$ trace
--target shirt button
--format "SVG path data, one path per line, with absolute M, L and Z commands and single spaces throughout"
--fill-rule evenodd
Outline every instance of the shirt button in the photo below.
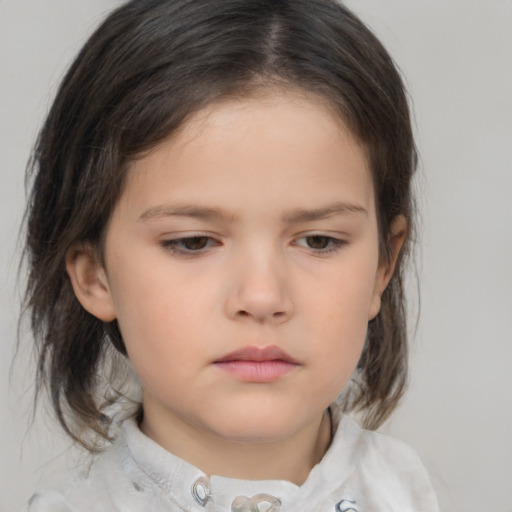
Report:
M 336 504 L 336 509 L 335 507 L 336 512 L 358 512 L 358 510 L 356 502 L 353 498 L 349 497 L 346 497 Z
M 204 477 L 198 477 L 194 482 L 192 486 L 191 492 L 194 499 L 198 504 L 204 507 L 208 501 L 211 495 L 211 491 L 210 484 L 208 479 Z
M 281 501 L 273 496 L 266 494 L 259 494 L 250 498 L 243 496 L 239 496 L 234 499 L 231 506 L 231 512 L 279 512 Z

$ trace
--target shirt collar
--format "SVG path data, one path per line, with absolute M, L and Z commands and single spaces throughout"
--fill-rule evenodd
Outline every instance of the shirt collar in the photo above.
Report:
M 242 480 L 213 475 L 207 475 L 197 468 L 169 452 L 142 433 L 134 419 L 126 420 L 123 424 L 119 443 L 124 441 L 130 455 L 140 470 L 144 473 L 173 501 L 186 510 L 230 510 L 235 499 L 244 497 L 250 498 L 266 495 L 276 498 L 281 504 L 281 510 L 285 510 L 299 503 L 321 503 L 347 480 L 353 471 L 354 466 L 352 462 L 361 437 L 359 428 L 354 421 L 342 414 L 338 407 L 332 407 L 332 420 L 335 433 L 331 445 L 320 463 L 313 468 L 304 484 L 300 486 L 288 481 L 276 480 Z

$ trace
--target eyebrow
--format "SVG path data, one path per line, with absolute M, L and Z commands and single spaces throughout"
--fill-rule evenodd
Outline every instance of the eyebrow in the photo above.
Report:
M 194 218 L 202 220 L 234 220 L 235 216 L 220 208 L 196 206 L 194 205 L 161 205 L 147 210 L 141 215 L 139 219 L 144 221 L 156 218 L 177 216 Z
M 190 205 L 169 205 L 156 206 L 147 210 L 139 217 L 139 220 L 144 221 L 165 217 L 188 217 L 203 220 L 214 220 L 233 221 L 238 218 L 236 214 L 232 214 L 221 208 Z M 305 209 L 301 208 L 288 211 L 284 213 L 282 218 L 285 223 L 290 224 L 320 220 L 339 215 L 358 214 L 368 215 L 367 211 L 363 206 L 354 203 L 334 202 L 323 207 L 310 209 Z
M 336 202 L 328 204 L 324 207 L 312 209 L 299 209 L 286 212 L 283 216 L 283 221 L 290 224 L 294 223 L 321 220 L 338 215 L 357 214 L 363 214 L 367 216 L 368 214 L 367 210 L 362 206 L 354 203 Z

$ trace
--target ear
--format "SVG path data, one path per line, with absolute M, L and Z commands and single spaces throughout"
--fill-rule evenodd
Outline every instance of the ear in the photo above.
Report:
M 105 322 L 113 321 L 116 317 L 115 311 L 105 269 L 100 262 L 95 248 L 91 244 L 81 243 L 73 246 L 67 251 L 65 261 L 66 269 L 71 281 L 74 292 L 78 300 L 87 311 L 101 320 Z
M 390 231 L 390 236 L 387 242 L 390 252 L 388 257 L 382 255 L 377 271 L 372 299 L 369 312 L 368 320 L 372 320 L 379 313 L 381 305 L 381 299 L 382 295 L 393 275 L 399 255 L 407 236 L 408 228 L 408 223 L 406 219 L 403 215 L 398 215 L 392 220 Z

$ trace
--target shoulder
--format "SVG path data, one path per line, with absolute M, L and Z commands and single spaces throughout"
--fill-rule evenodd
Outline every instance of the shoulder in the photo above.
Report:
M 389 510 L 382 504 L 387 503 L 390 510 L 404 510 L 434 512 L 439 510 L 435 493 L 429 475 L 418 454 L 408 445 L 396 439 L 378 432 L 361 429 L 352 419 L 345 416 L 341 419 L 340 428 L 345 439 L 345 452 L 349 453 L 350 465 L 358 470 L 353 471 L 349 478 L 354 486 L 364 497 L 369 510 Z
M 137 486 L 130 477 L 131 469 L 131 462 L 121 435 L 114 443 L 103 452 L 97 456 L 86 466 L 78 468 L 66 475 L 65 480 L 56 485 L 53 489 L 41 490 L 34 493 L 24 510 L 26 512 L 107 512 L 119 511 L 119 504 L 136 504 L 140 498 Z M 129 507 L 127 510 L 140 510 Z
M 77 510 L 65 497 L 62 493 L 54 490 L 46 490 L 44 491 L 39 491 L 33 494 L 23 512 L 76 512 Z
M 109 493 L 109 477 L 101 478 L 98 469 L 98 465 L 103 466 L 103 456 L 108 458 L 108 454 L 102 454 L 98 460 L 93 463 L 89 470 L 78 468 L 67 475 L 51 489 L 38 490 L 31 497 L 24 512 L 86 512 L 94 512 L 100 505 L 102 511 L 107 512 L 114 510 L 111 506 L 111 500 Z
M 417 452 L 409 445 L 391 436 L 375 431 L 359 429 L 361 437 L 366 448 L 366 456 L 374 462 L 384 466 L 388 469 L 401 474 L 410 474 L 417 471 L 426 475 L 426 471 Z
M 381 468 L 387 471 L 389 475 L 395 475 L 413 491 L 418 495 L 422 495 L 422 491 L 430 491 L 432 487 L 428 473 L 424 465 L 416 451 L 410 446 L 405 443 L 387 435 L 378 432 L 364 431 L 368 448 L 367 454 L 367 458 L 372 460 L 376 466 Z

